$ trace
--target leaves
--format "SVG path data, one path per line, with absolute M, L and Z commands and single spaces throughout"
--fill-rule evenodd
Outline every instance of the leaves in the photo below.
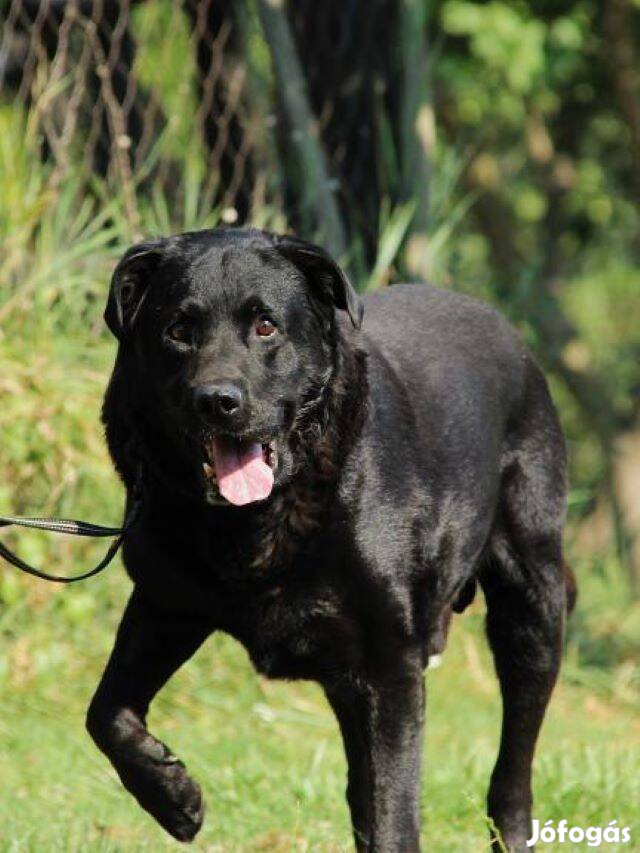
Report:
M 470 37 L 471 54 L 492 70 L 517 93 L 529 92 L 544 69 L 544 52 L 546 29 L 542 23 L 534 18 L 520 14 L 512 5 L 498 0 L 482 5 L 464 0 L 450 0 L 443 6 L 442 23 L 445 32 L 454 35 Z

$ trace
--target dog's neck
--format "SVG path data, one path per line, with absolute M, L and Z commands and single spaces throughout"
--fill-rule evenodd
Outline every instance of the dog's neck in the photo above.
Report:
M 329 508 L 334 506 L 339 478 L 345 460 L 360 434 L 366 411 L 367 390 L 366 354 L 346 341 L 341 335 L 337 338 L 335 369 L 323 391 L 322 400 L 292 437 L 296 445 L 298 468 L 296 475 L 265 503 L 252 548 L 251 568 L 267 571 L 272 567 L 286 568 L 304 541 L 320 527 Z
M 360 432 L 364 416 L 368 391 L 366 360 L 366 353 L 354 345 L 342 335 L 338 334 L 335 341 L 333 369 L 321 392 L 313 404 L 298 414 L 290 438 L 298 464 L 297 469 L 300 473 L 321 480 L 335 479 L 349 451 Z

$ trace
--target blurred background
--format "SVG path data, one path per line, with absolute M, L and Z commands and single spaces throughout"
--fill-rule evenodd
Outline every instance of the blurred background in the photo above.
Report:
M 640 851 L 640 128 L 640 2 L 634 0 L 139 0 L 0 0 L 0 509 L 7 513 L 80 517 L 105 524 L 119 524 L 123 494 L 107 459 L 98 415 L 115 348 L 101 321 L 111 269 L 128 244 L 142 237 L 231 223 L 294 231 L 330 248 L 364 292 L 399 280 L 428 281 L 482 298 L 498 306 L 520 330 L 547 372 L 568 438 L 572 480 L 566 550 L 581 587 L 578 607 L 569 624 L 565 665 L 537 755 L 535 816 L 585 826 L 630 825 Z M 4 850 L 177 850 L 129 798 L 83 731 L 84 711 L 107 655 L 130 586 L 120 566 L 80 587 L 62 589 L 23 577 L 5 564 L 0 567 L 0 847 Z M 202 780 L 210 811 L 196 850 L 349 850 L 350 835 L 343 795 L 345 770 L 336 726 L 315 686 L 271 684 L 254 675 L 242 650 L 229 639 L 215 636 L 158 697 L 150 723 Z M 430 675 L 423 820 L 430 850 L 485 850 L 484 794 L 497 744 L 500 700 L 482 635 L 483 605 L 479 602 L 455 624 L 443 664 Z M 51 571 L 77 573 L 97 558 L 97 548 L 23 532 L 2 534 L 24 557 Z

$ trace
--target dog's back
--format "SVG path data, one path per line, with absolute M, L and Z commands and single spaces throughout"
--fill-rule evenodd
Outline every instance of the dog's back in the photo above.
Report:
M 427 285 L 395 285 L 365 298 L 365 317 L 363 333 L 369 347 L 385 359 L 405 388 L 418 424 L 430 429 L 437 426 L 440 432 L 451 427 L 472 429 L 475 424 L 484 425 L 484 432 L 494 429 L 501 431 L 505 417 L 517 406 L 522 395 L 529 355 L 514 331 L 499 313 L 483 303 L 459 294 Z M 434 413 L 443 420 L 437 424 L 433 421 Z
M 476 514 L 481 506 L 497 508 L 503 474 L 521 447 L 545 444 L 545 452 L 536 456 L 537 463 L 544 464 L 560 487 L 554 510 L 560 513 L 565 494 L 565 450 L 562 435 L 544 377 L 522 341 L 502 316 L 490 307 L 468 297 L 427 285 L 395 285 L 365 298 L 365 319 L 362 334 L 369 357 L 370 401 L 376 415 L 370 418 L 371 442 L 380 443 L 381 455 L 391 455 L 400 477 L 418 477 L 433 499 L 473 500 Z

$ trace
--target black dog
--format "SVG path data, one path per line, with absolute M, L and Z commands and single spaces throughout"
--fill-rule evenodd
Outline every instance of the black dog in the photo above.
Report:
M 125 543 L 124 560 L 135 585 L 111 658 L 88 714 L 88 730 L 139 803 L 178 840 L 193 839 L 203 820 L 202 794 L 179 760 L 145 728 L 145 716 L 153 696 L 214 630 L 227 631 L 246 647 L 257 669 L 268 676 L 318 680 L 338 718 L 349 764 L 348 795 L 357 849 L 389 852 L 419 850 L 419 786 L 424 700 L 423 671 L 429 656 L 443 649 L 451 613 L 469 603 L 479 580 L 488 604 L 488 631 L 504 700 L 502 740 L 489 791 L 488 810 L 509 849 L 524 851 L 530 833 L 531 765 L 536 739 L 558 670 L 566 608 L 574 590 L 560 551 L 567 488 L 563 437 L 543 376 L 510 328 L 493 310 L 467 298 L 426 286 L 395 286 L 366 299 L 366 323 L 361 332 L 362 306 L 346 276 L 323 250 L 302 241 L 251 230 L 214 230 L 147 242 L 129 249 L 115 270 L 105 319 L 121 344 L 103 409 L 110 452 L 130 494 L 137 484 L 142 496 L 141 514 Z

